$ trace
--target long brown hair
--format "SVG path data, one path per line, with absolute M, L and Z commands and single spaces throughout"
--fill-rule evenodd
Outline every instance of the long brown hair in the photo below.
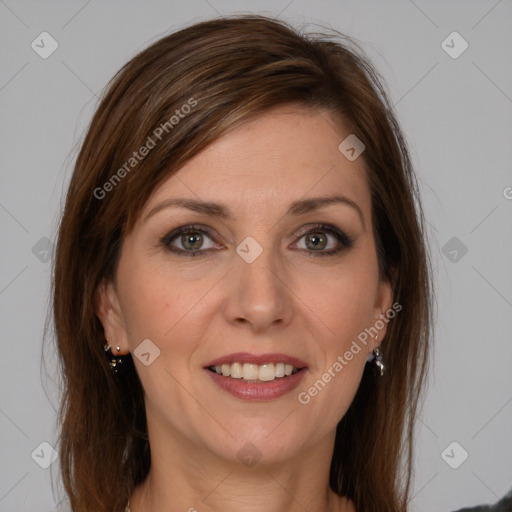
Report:
M 53 304 L 55 330 L 64 386 L 60 411 L 60 461 L 64 486 L 74 512 L 122 512 L 134 487 L 146 478 L 151 464 L 142 387 L 130 355 L 120 376 L 112 373 L 103 349 L 104 331 L 95 313 L 94 294 L 101 280 L 114 278 L 121 243 L 154 189 L 210 144 L 247 119 L 278 105 L 292 103 L 338 115 L 365 145 L 364 157 L 372 196 L 372 219 L 381 276 L 394 284 L 394 299 L 403 309 L 390 323 L 382 347 L 388 373 L 380 379 L 366 367 L 355 399 L 337 428 L 329 485 L 336 493 L 350 497 L 359 511 L 406 511 L 411 479 L 414 422 L 427 369 L 432 316 L 431 272 L 418 187 L 403 137 L 381 79 L 355 42 L 334 31 L 304 35 L 283 22 L 258 15 L 225 17 L 199 23 L 162 38 L 130 60 L 110 81 L 89 127 L 74 168 L 61 221 L 54 263 Z M 141 158 L 139 149 L 151 143 L 155 143 Z

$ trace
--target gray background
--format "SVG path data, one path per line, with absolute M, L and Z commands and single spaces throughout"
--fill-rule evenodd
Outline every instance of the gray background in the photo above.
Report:
M 424 408 L 417 422 L 417 450 L 412 511 L 450 511 L 462 506 L 494 502 L 512 487 L 512 314 L 512 171 L 512 65 L 512 1 L 347 1 L 263 0 L 259 1 L 193 0 L 184 2 L 56 1 L 47 2 L 0 0 L 0 56 L 1 156 L 0 221 L 2 237 L 0 267 L 1 346 L 0 371 L 0 512 L 51 511 L 55 506 L 50 475 L 58 476 L 58 462 L 43 470 L 51 461 L 51 449 L 43 441 L 55 446 L 55 426 L 58 391 L 52 350 L 46 351 L 48 376 L 40 367 L 44 323 L 48 305 L 51 250 L 64 191 L 70 175 L 74 151 L 97 104 L 97 95 L 122 64 L 159 37 L 189 24 L 221 14 L 248 11 L 280 16 L 296 25 L 311 22 L 329 25 L 360 40 L 387 82 L 401 122 L 407 136 L 420 181 L 429 228 L 438 299 L 434 364 Z M 47 60 L 40 57 L 30 46 L 43 30 L 49 32 L 60 46 Z M 453 59 L 441 44 L 455 30 L 470 44 L 465 52 Z M 451 53 L 462 50 L 461 40 L 453 37 L 445 43 Z M 462 464 L 464 450 L 470 455 Z

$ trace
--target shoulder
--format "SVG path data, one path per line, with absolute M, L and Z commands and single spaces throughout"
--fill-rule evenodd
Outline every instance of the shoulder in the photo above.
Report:
M 454 512 L 512 512 L 512 490 L 510 490 L 508 494 L 502 498 L 499 502 L 494 505 L 485 506 L 485 505 L 460 509 Z

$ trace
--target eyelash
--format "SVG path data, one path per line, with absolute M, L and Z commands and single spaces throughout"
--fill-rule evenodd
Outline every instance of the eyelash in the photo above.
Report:
M 210 230 L 202 226 L 193 224 L 182 226 L 175 229 L 163 237 L 160 242 L 166 249 L 175 254 L 182 256 L 194 257 L 199 256 L 207 256 L 211 249 L 194 251 L 187 251 L 171 246 L 171 242 L 182 234 L 189 233 L 199 233 L 208 235 L 213 241 L 213 235 Z M 300 250 L 308 252 L 311 256 L 316 257 L 333 256 L 344 250 L 353 247 L 354 240 L 343 232 L 332 226 L 320 223 L 314 225 L 307 231 L 300 236 L 299 240 L 309 234 L 320 232 L 331 234 L 342 246 L 338 248 L 320 252 L 303 249 Z

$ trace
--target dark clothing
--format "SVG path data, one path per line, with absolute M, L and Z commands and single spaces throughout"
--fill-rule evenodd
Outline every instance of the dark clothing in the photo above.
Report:
M 460 509 L 453 512 L 512 512 L 512 489 L 507 495 L 494 505 L 484 506 L 486 505 Z

